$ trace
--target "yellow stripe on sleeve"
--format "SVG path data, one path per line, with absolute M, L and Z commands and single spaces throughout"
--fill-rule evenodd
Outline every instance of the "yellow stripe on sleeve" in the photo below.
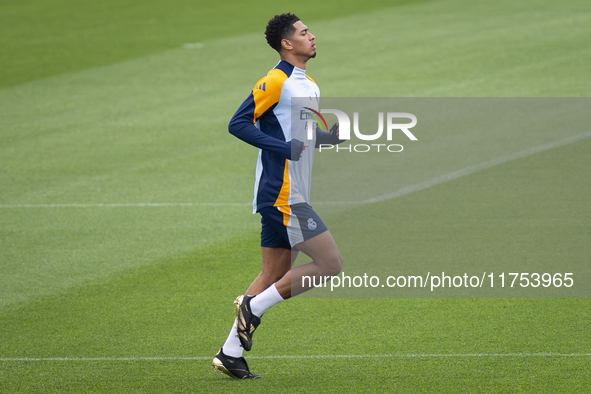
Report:
M 265 77 L 258 81 L 252 92 L 254 97 L 255 107 L 253 123 L 255 123 L 259 117 L 273 105 L 279 102 L 280 97 L 283 84 L 287 78 L 287 75 L 282 71 L 278 69 L 272 69 Z

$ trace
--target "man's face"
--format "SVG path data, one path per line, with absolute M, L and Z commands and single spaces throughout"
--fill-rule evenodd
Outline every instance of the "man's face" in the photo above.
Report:
M 309 32 L 308 28 L 302 21 L 298 21 L 293 24 L 296 30 L 293 34 L 288 40 L 291 44 L 293 48 L 293 54 L 299 56 L 306 56 L 309 58 L 314 58 L 316 55 L 315 36 Z

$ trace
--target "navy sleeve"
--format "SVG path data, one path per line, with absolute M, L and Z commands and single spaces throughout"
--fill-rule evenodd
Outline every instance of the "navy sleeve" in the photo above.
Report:
M 342 140 L 337 136 L 337 132 L 338 128 L 337 124 L 335 123 L 329 132 L 324 132 L 317 126 L 316 133 L 316 142 L 315 147 L 318 148 L 322 144 L 337 145 L 347 140 Z
M 253 124 L 255 105 L 254 97 L 252 91 L 248 98 L 240 106 L 230 121 L 228 129 L 231 134 L 244 141 L 258 148 L 274 153 L 291 160 L 292 158 L 292 146 L 291 142 L 286 142 L 265 134 Z M 294 155 L 293 160 L 299 160 L 299 155 Z M 269 110 L 273 110 L 272 106 Z

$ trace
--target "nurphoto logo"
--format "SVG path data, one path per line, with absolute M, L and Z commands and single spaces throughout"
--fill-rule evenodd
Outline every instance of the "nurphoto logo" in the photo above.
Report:
M 386 140 L 390 142 L 393 138 L 394 133 L 400 131 L 411 141 L 418 141 L 417 137 L 409 130 L 417 125 L 417 117 L 411 113 L 403 112 L 387 112 L 385 117 L 383 112 L 377 112 L 378 122 L 378 128 L 376 132 L 370 133 L 361 131 L 359 125 L 359 112 L 353 112 L 353 132 L 356 138 L 363 141 L 376 141 L 383 137 L 384 131 L 384 117 L 386 120 Z M 307 137 L 309 141 L 313 139 L 317 124 L 320 129 L 324 131 L 328 130 L 327 122 L 322 114 L 334 114 L 337 118 L 339 126 L 339 139 L 344 140 L 351 140 L 351 122 L 349 116 L 343 111 L 336 109 L 322 109 L 318 111 L 308 107 L 304 107 L 303 113 L 307 114 Z M 403 146 L 399 144 L 371 143 L 373 144 L 360 144 L 345 146 L 341 146 L 330 144 L 319 144 L 319 151 L 334 149 L 338 152 L 343 151 L 364 153 L 373 150 L 379 152 L 391 152 L 393 153 L 402 152 Z M 401 120 L 407 120 L 411 122 L 402 123 Z

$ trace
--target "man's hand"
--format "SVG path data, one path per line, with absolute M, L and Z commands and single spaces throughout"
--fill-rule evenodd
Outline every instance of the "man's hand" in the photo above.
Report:
M 301 158 L 306 147 L 310 146 L 309 145 L 300 141 L 296 139 L 292 139 L 290 143 L 291 145 L 291 159 L 289 159 L 293 161 L 297 161 Z
M 345 141 L 340 139 L 339 132 L 339 124 L 337 121 L 331 128 L 328 132 L 324 132 L 317 126 L 316 133 L 316 143 L 315 147 L 318 148 L 321 144 L 325 144 L 336 145 L 341 143 Z
M 301 158 L 303 154 L 303 151 L 306 150 L 304 149 L 310 145 L 304 143 L 304 145 L 301 152 L 300 157 Z
M 336 136 L 337 140 L 339 136 L 339 123 L 337 122 L 331 127 L 330 132 L 331 136 Z

